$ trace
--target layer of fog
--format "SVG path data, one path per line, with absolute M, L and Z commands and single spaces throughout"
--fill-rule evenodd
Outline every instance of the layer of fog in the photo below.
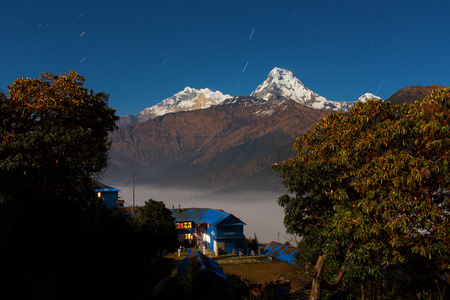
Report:
M 236 193 L 224 194 L 213 194 L 202 191 L 180 190 L 169 188 L 165 188 L 149 185 L 136 185 L 134 189 L 134 194 L 135 206 L 142 206 L 146 200 L 151 199 L 164 202 L 167 208 L 190 208 L 194 207 L 201 208 L 206 208 L 221 209 L 239 218 L 247 224 L 244 228 L 244 233 L 246 237 L 253 237 L 255 233 L 260 243 L 268 243 L 272 241 L 278 241 L 282 243 L 292 240 L 292 237 L 287 235 L 283 223 L 284 213 L 282 208 L 277 204 L 277 200 L 280 195 L 279 193 L 260 191 L 248 191 Z M 119 196 L 129 206 L 133 206 L 133 190 L 132 185 L 128 186 L 112 185 L 116 188 L 120 189 Z

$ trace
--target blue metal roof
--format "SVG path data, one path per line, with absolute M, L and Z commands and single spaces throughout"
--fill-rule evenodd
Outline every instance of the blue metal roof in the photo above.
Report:
M 210 209 L 206 214 L 203 219 L 203 221 L 212 225 L 215 226 L 220 225 L 218 224 L 225 225 L 245 225 L 245 223 L 244 223 L 237 218 L 231 214 L 221 210 Z
M 194 222 L 198 224 L 203 222 L 202 220 L 204 216 L 209 209 L 207 208 L 188 208 L 186 209 L 173 209 L 171 210 L 172 214 L 176 219 L 177 222 L 186 222 L 190 221 Z
M 192 261 L 197 260 L 199 263 L 199 268 L 196 273 L 198 278 L 218 278 L 228 283 L 229 282 L 222 269 L 216 261 L 204 255 L 197 251 L 195 253 L 185 258 L 177 263 L 177 266 L 179 277 L 182 280 L 185 273 L 185 269 Z
M 290 263 L 295 265 L 296 264 L 294 260 L 295 256 L 295 254 L 298 250 L 297 248 L 288 246 L 283 244 L 272 241 L 269 245 L 266 246 L 264 250 L 264 254 L 277 259 Z
M 221 225 L 247 225 L 233 215 L 222 210 L 213 209 L 207 208 L 184 208 L 182 209 L 172 209 L 171 211 L 177 222 L 194 221 L 196 224 L 207 223 L 214 226 Z

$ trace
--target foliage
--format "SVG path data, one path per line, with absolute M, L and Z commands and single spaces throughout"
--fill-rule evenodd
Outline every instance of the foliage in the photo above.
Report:
M 90 182 L 93 175 L 97 174 L 107 166 L 107 152 L 109 148 L 108 133 L 114 129 L 116 119 L 115 110 L 107 106 L 108 94 L 88 92 L 83 86 L 84 78 L 73 71 L 68 74 L 57 76 L 47 73 L 42 73 L 39 79 L 17 79 L 9 88 L 9 98 L 4 95 L 0 100 L 0 115 L 2 122 L 0 126 L 0 179 L 3 183 L 0 192 L 0 197 L 4 200 L 12 197 L 24 200 L 34 197 L 69 197 L 75 200 L 76 196 L 91 190 Z
M 254 233 L 254 237 L 252 238 L 245 238 L 244 243 L 244 248 L 249 248 L 257 253 L 258 253 L 258 249 L 259 243 L 256 233 Z
M 158 249 L 162 249 L 170 251 L 174 251 L 179 243 L 175 226 L 175 219 L 170 210 L 166 208 L 164 203 L 160 201 L 156 201 L 152 199 L 149 199 L 144 206 L 135 208 L 134 222 L 139 230 L 145 232 L 145 238 L 153 240 L 154 242 L 158 244 Z
M 199 287 L 197 278 L 198 276 L 198 271 L 200 267 L 200 265 L 198 261 L 194 259 L 189 259 L 189 261 L 186 265 L 185 270 L 185 272 L 182 277 L 180 282 L 179 282 L 183 289 L 185 294 L 188 295 L 193 298 L 193 294 L 195 290 L 197 290 L 202 287 Z
M 160 267 L 155 255 L 158 244 L 150 239 L 143 239 L 147 231 L 138 228 L 129 217 L 104 208 L 92 189 L 92 181 L 108 164 L 107 152 L 109 148 L 108 133 L 115 128 L 116 117 L 114 109 L 108 107 L 108 95 L 90 92 L 83 86 L 84 78 L 74 72 L 56 77 L 45 72 L 39 79 L 18 79 L 10 86 L 8 94 L 0 93 L 0 212 L 0 299 L 136 299 L 147 293 L 150 286 L 168 274 L 160 272 Z
M 349 113 L 331 113 L 312 127 L 311 131 L 297 139 L 293 149 L 299 151 L 294 158 L 272 167 L 280 173 L 288 193 L 280 197 L 278 201 L 285 211 L 284 221 L 288 231 L 303 236 L 307 251 L 303 251 L 304 258 L 312 263 L 322 254 L 328 263 L 344 270 L 347 278 L 359 278 L 363 280 L 378 280 L 389 277 L 395 282 L 389 283 L 392 287 L 399 284 L 399 276 L 388 276 L 405 267 L 412 268 L 417 260 L 427 269 L 427 275 L 434 277 L 448 264 L 450 240 L 449 198 L 450 182 L 449 164 L 450 148 L 450 89 L 436 90 L 428 97 L 413 104 L 395 105 L 380 100 L 356 103 Z M 415 281 L 411 288 L 420 289 L 420 281 Z

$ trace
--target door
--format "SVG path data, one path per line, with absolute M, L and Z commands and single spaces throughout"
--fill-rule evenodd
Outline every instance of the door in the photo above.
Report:
M 235 244 L 236 243 L 232 240 L 228 241 L 226 241 L 225 244 L 225 252 L 227 253 L 231 253 L 236 249 Z

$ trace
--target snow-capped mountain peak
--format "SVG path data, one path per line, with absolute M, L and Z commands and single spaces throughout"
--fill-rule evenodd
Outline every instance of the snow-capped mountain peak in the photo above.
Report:
M 381 98 L 371 93 L 366 93 L 362 95 L 361 95 L 358 100 L 358 101 L 365 102 L 366 102 L 371 99 L 374 100 L 381 100 Z
M 154 118 L 169 113 L 207 108 L 211 106 L 220 104 L 225 100 L 233 96 L 226 94 L 225 95 L 218 91 L 212 92 L 209 88 L 197 89 L 189 87 L 185 87 L 183 90 L 153 106 L 145 109 L 137 115 L 138 121 L 143 121 Z
M 309 91 L 303 84 L 300 80 L 295 77 L 291 71 L 283 69 L 277 67 L 271 70 L 266 80 L 260 85 L 256 89 L 251 95 L 252 96 L 263 99 L 267 101 L 277 99 L 281 97 L 289 97 L 294 99 L 292 100 L 298 100 L 294 98 L 301 98 L 302 95 L 296 95 L 299 94 L 304 94 Z
M 282 83 L 286 83 L 290 82 L 292 84 L 293 82 L 297 82 L 303 85 L 293 74 L 291 71 L 284 69 L 276 67 L 270 71 L 268 77 L 270 77 L 274 79 L 274 81 Z
M 266 80 L 260 85 L 256 89 L 250 96 L 263 99 L 267 101 L 282 98 L 290 98 L 295 101 L 306 106 L 317 109 L 327 109 L 339 111 L 344 111 L 349 109 L 349 102 L 344 102 L 330 101 L 305 87 L 303 83 L 299 79 L 295 77 L 291 71 L 276 67 L 271 70 Z
M 212 91 L 208 88 L 198 89 L 192 88 L 188 86 L 181 91 L 153 106 L 145 109 L 137 115 L 131 115 L 121 118 L 120 126 L 136 121 L 145 121 L 151 119 L 170 113 L 208 108 L 215 105 L 222 104 L 229 104 L 237 102 L 244 106 L 253 105 L 258 105 L 265 102 L 285 98 L 289 98 L 300 104 L 307 106 L 314 109 L 324 109 L 336 111 L 347 111 L 354 105 L 356 101 L 331 101 L 307 88 L 291 71 L 276 67 L 269 72 L 265 81 L 257 87 L 255 91 L 251 93 L 250 97 L 233 97 L 227 94 L 223 94 L 219 91 Z M 357 100 L 365 102 L 369 99 L 382 99 L 370 93 L 366 93 Z

